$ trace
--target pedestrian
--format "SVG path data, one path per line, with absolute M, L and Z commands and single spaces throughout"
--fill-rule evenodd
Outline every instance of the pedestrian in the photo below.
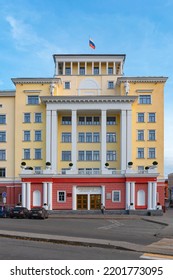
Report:
M 101 212 L 103 215 L 105 211 L 105 207 L 102 203 L 101 205 Z
M 45 210 L 48 210 L 48 206 L 47 203 L 44 203 L 43 208 L 45 208 Z

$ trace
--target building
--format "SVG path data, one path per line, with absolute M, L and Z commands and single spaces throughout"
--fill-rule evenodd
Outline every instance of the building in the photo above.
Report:
M 5 197 L 5 202 L 12 205 L 21 201 L 23 205 L 29 208 L 47 203 L 50 209 L 85 209 L 89 210 L 99 208 L 102 202 L 107 209 L 117 210 L 138 209 L 157 209 L 157 204 L 164 205 L 164 87 L 167 77 L 125 77 L 123 73 L 125 54 L 105 55 L 57 55 L 53 55 L 55 66 L 55 73 L 53 78 L 12 78 L 16 91 L 0 91 L 0 185 L 1 203 Z M 52 165 L 46 167 L 46 162 Z M 158 166 L 153 165 L 153 162 L 158 163 Z

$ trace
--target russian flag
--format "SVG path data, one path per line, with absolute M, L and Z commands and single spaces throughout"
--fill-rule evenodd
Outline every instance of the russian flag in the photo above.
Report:
M 89 46 L 93 49 L 95 49 L 96 48 L 94 43 L 92 39 L 89 39 Z

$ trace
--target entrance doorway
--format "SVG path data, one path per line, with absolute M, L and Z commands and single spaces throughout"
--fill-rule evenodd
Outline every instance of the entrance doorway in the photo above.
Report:
M 88 195 L 86 194 L 84 195 L 77 195 L 77 209 L 80 210 L 87 210 L 88 208 Z
M 90 209 L 93 210 L 100 209 L 101 203 L 101 195 L 99 194 L 91 194 L 90 197 Z

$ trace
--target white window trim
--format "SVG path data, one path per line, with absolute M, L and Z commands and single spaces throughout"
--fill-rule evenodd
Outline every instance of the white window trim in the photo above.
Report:
M 57 202 L 62 203 L 66 203 L 66 191 L 62 190 L 58 191 L 57 192 Z M 64 201 L 59 200 L 59 194 L 60 192 L 64 192 Z
M 120 203 L 121 201 L 121 191 L 119 190 L 113 190 L 112 193 L 112 202 L 116 203 Z M 114 201 L 113 197 L 114 199 L 114 192 L 118 192 L 119 194 L 119 201 Z

